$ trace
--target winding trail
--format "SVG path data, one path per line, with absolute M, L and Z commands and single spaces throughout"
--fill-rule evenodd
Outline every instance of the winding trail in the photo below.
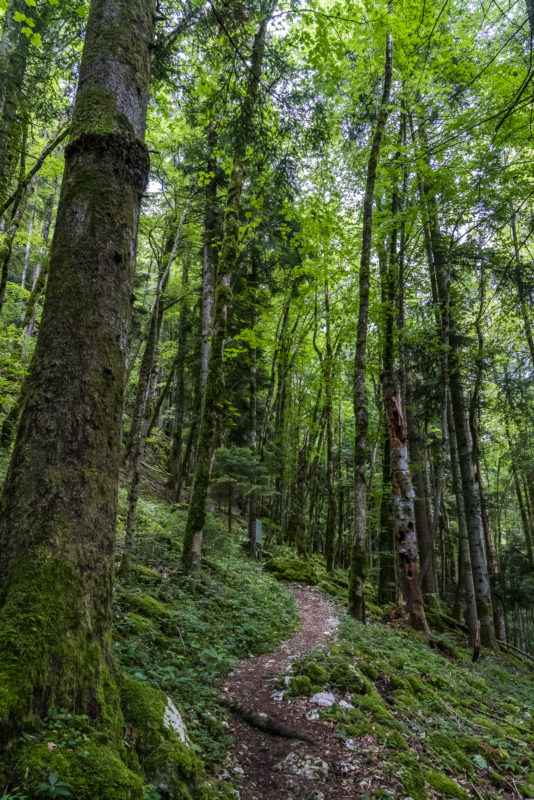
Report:
M 362 775 L 360 753 L 355 753 L 336 735 L 333 723 L 327 720 L 313 719 L 315 706 L 311 704 L 309 698 L 298 698 L 288 701 L 282 700 L 276 684 L 280 677 L 293 663 L 310 651 L 327 647 L 337 630 L 338 622 L 335 606 L 314 589 L 294 588 L 292 593 L 298 605 L 302 623 L 297 633 L 269 654 L 244 660 L 229 676 L 224 687 L 225 693 L 243 707 L 275 718 L 289 727 L 311 737 L 312 743 L 282 738 L 265 733 L 252 727 L 235 714 L 231 716 L 230 727 L 234 740 L 228 771 L 231 777 L 240 780 L 240 800 L 284 800 L 298 796 L 304 800 L 347 800 L 363 793 L 364 787 L 359 785 Z M 317 757 L 328 764 L 328 775 L 309 778 L 274 768 L 292 752 L 299 756 Z

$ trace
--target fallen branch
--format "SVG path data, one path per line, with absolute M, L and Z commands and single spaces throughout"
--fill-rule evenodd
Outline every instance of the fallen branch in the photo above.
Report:
M 534 657 L 524 651 L 513 645 L 502 640 L 497 640 L 498 644 L 506 648 L 508 648 L 518 653 L 530 661 L 534 662 Z
M 253 727 L 269 734 L 289 739 L 296 739 L 313 744 L 314 738 L 305 733 L 291 728 L 276 718 L 260 712 L 245 708 L 232 698 L 222 697 L 220 703 L 239 716 L 246 722 Z

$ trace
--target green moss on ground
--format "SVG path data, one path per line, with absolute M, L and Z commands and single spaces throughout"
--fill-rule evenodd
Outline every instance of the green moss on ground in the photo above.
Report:
M 470 796 L 468 792 L 456 783 L 455 781 L 441 773 L 434 770 L 429 770 L 426 774 L 426 782 L 443 797 L 456 798 L 456 800 L 469 800 Z

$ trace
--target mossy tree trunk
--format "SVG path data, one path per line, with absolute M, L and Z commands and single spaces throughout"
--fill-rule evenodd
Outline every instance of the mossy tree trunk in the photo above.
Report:
M 327 462 L 326 466 L 327 478 L 327 513 L 325 539 L 326 566 L 328 571 L 332 571 L 334 567 L 334 553 L 337 516 L 337 497 L 334 476 L 334 440 L 333 417 L 333 384 L 334 376 L 333 372 L 334 364 L 331 334 L 330 311 L 330 299 L 328 281 L 325 281 L 324 288 L 325 310 L 325 344 L 324 371 L 326 430 L 326 448 Z
M 391 213 L 393 224 L 390 236 L 389 258 L 384 244 L 379 242 L 378 249 L 381 295 L 381 333 L 383 337 L 382 366 L 383 371 L 392 371 L 394 364 L 394 316 L 397 281 L 397 227 L 398 195 L 395 188 L 392 193 L 391 206 Z M 378 538 L 379 566 L 379 582 L 377 596 L 379 604 L 395 601 L 396 581 L 393 539 L 391 491 L 391 468 L 389 434 L 385 425 L 382 471 L 382 490 Z
M 183 460 L 183 434 L 186 390 L 185 381 L 185 371 L 188 335 L 190 324 L 190 311 L 187 296 L 189 280 L 189 253 L 183 262 L 182 279 L 181 284 L 184 295 L 180 311 L 178 326 L 178 337 L 176 357 L 173 371 L 175 375 L 175 383 L 173 400 L 175 408 L 172 433 L 172 446 L 169 471 L 170 475 L 169 487 L 173 490 L 175 502 L 180 503 L 179 491 L 181 487 L 180 476 L 182 472 Z
M 414 485 L 415 493 L 414 506 L 419 555 L 422 563 L 430 566 L 421 577 L 422 588 L 424 595 L 437 596 L 437 585 L 433 559 L 430 553 L 432 546 L 429 521 L 427 514 L 426 491 L 423 468 L 424 456 L 421 447 L 421 437 L 415 405 L 414 389 L 412 376 L 408 373 L 406 382 L 407 388 L 406 417 L 407 427 L 407 433 L 410 461 L 413 466 L 412 480 Z
M 417 542 L 413 501 L 415 494 L 410 477 L 400 385 L 397 377 L 393 371 L 383 372 L 382 379 L 383 393 L 386 415 L 386 422 L 389 435 L 393 499 L 393 527 L 398 557 L 399 594 L 412 627 L 430 637 L 430 631 L 426 620 L 419 572 Z
M 4 202 L 9 192 L 9 188 L 19 155 L 21 127 L 20 122 L 20 105 L 29 48 L 29 39 L 22 31 L 24 25 L 15 19 L 16 14 L 32 14 L 26 0 L 10 0 L 5 13 L 0 45 L 0 205 Z
M 477 609 L 477 613 L 480 624 L 480 640 L 483 645 L 493 647 L 495 643 L 490 585 L 484 543 L 484 531 L 480 495 L 475 473 L 472 442 L 466 406 L 461 366 L 459 339 L 455 307 L 450 302 L 450 270 L 449 255 L 439 223 L 438 204 L 429 163 L 425 178 L 421 180 L 421 190 L 424 201 L 423 209 L 431 278 L 433 282 L 433 291 L 437 296 L 441 321 L 442 340 L 447 353 L 447 368 L 455 431 L 459 457 L 459 462 Z M 423 147 L 428 150 L 428 143 L 424 124 L 419 124 L 419 135 Z
M 29 184 L 23 190 L 11 218 L 4 236 L 0 245 L 0 311 L 2 309 L 5 297 L 8 274 L 8 268 L 12 252 L 13 244 L 18 231 L 29 199 L 33 192 L 33 187 Z
M 449 443 L 453 490 L 455 495 L 459 540 L 459 562 L 460 566 L 458 583 L 459 593 L 463 600 L 465 618 L 469 633 L 469 642 L 471 646 L 475 647 L 477 636 L 478 620 L 472 570 L 464 503 L 463 498 L 458 453 L 451 401 L 448 406 Z
M 204 393 L 207 379 L 209 358 L 211 346 L 213 304 L 215 276 L 217 272 L 218 253 L 217 248 L 217 183 L 216 176 L 217 164 L 214 154 L 218 142 L 217 127 L 215 120 L 210 120 L 207 131 L 207 139 L 208 155 L 206 171 L 209 177 L 205 192 L 204 231 L 203 238 L 202 302 L 201 321 L 202 348 L 201 353 L 201 389 Z
M 118 737 L 123 735 L 111 647 L 111 601 L 124 374 L 140 201 L 148 178 L 149 156 L 144 141 L 155 6 L 153 0 L 92 0 L 82 61 L 51 254 L 47 296 L 13 454 L 2 496 L 0 538 L 0 738 L 4 741 L 17 733 L 28 718 L 45 714 L 50 705 L 78 712 L 83 710 Z
M 249 348 L 249 440 L 252 455 L 256 457 L 258 449 L 258 412 L 257 379 L 258 347 L 250 343 Z M 258 298 L 258 286 L 259 278 L 260 254 L 257 248 L 253 248 L 251 259 L 251 272 L 249 281 L 250 327 L 254 331 L 257 321 L 256 307 Z M 256 537 L 256 521 L 258 514 L 258 500 L 257 493 L 254 488 L 249 494 L 248 503 L 248 543 L 250 553 L 257 557 L 260 553 L 261 548 L 257 546 Z
M 378 119 L 373 136 L 367 171 L 366 188 L 364 197 L 362 247 L 359 276 L 359 304 L 355 358 L 354 389 L 354 406 L 356 426 L 354 464 L 355 473 L 354 488 L 354 533 L 352 547 L 349 586 L 349 614 L 365 622 L 364 584 L 367 568 L 366 528 L 367 524 L 367 480 L 366 476 L 368 419 L 367 398 L 365 383 L 370 280 L 373 210 L 374 193 L 382 140 L 387 120 L 392 78 L 392 38 L 389 32 L 386 38 L 386 51 L 384 81 Z
M 276 6 L 276 0 L 263 0 L 260 7 L 261 19 L 253 43 L 249 78 L 237 125 L 233 164 L 228 187 L 220 257 L 218 263 L 214 301 L 211 345 L 205 389 L 203 395 L 201 418 L 197 446 L 195 470 L 184 539 L 183 560 L 184 567 L 187 572 L 197 571 L 200 565 L 203 531 L 206 513 L 206 501 L 211 478 L 211 467 L 220 431 L 221 411 L 224 399 L 224 348 L 227 331 L 227 318 L 231 295 L 230 282 L 239 252 L 239 217 L 251 125 L 259 91 L 268 22 Z
M 288 532 L 291 544 L 296 547 L 298 555 L 302 557 L 306 556 L 308 548 L 306 533 L 306 518 L 305 514 L 306 506 L 306 488 L 309 471 L 308 438 L 308 430 L 306 429 L 301 447 L 299 448 L 297 464 L 297 472 L 295 484 L 293 492 L 290 517 L 288 521 Z

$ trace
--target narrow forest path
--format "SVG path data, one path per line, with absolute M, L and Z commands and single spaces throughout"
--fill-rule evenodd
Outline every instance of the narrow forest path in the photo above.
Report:
M 240 778 L 240 800 L 284 800 L 295 797 L 307 800 L 340 800 L 359 794 L 354 778 L 361 780 L 361 751 L 355 759 L 355 753 L 335 733 L 334 725 L 327 720 L 315 719 L 320 708 L 307 698 L 283 700 L 277 686 L 281 675 L 295 662 L 311 651 L 328 646 L 336 633 L 338 622 L 335 605 L 324 598 L 317 590 L 296 587 L 292 592 L 300 610 L 301 626 L 295 635 L 269 654 L 244 660 L 229 676 L 223 688 L 227 696 L 245 708 L 274 718 L 287 727 L 305 734 L 312 741 L 308 742 L 274 736 L 261 731 L 245 722 L 240 715 L 232 714 L 230 724 L 234 742 L 229 769 L 232 778 Z

